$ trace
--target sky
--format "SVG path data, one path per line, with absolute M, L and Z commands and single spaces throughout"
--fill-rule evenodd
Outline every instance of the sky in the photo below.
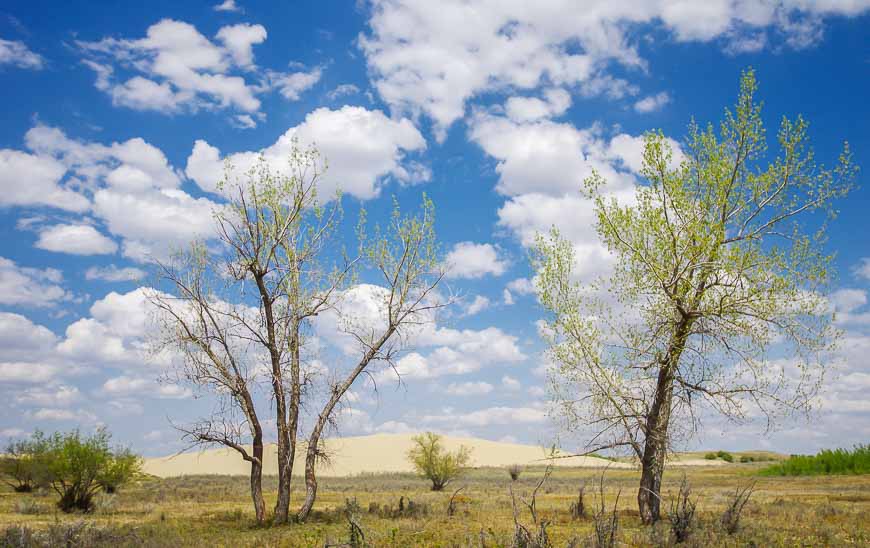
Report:
M 148 354 L 149 317 L 144 296 L 156 260 L 195 240 L 213 238 L 212 210 L 222 201 L 215 188 L 224 162 L 262 151 L 274 159 L 287 154 L 291 138 L 316 145 L 330 163 L 324 193 L 341 187 L 347 219 L 354 220 L 363 206 L 371 219 L 384 219 L 395 201 L 412 212 L 425 192 L 436 204 L 438 235 L 450 270 L 444 285 L 458 300 L 397 362 L 404 382 L 381 372 L 376 395 L 365 381 L 357 384 L 341 414 L 337 436 L 428 430 L 500 440 L 548 444 L 561 433 L 548 414 L 547 361 L 538 326 L 544 315 L 535 298 L 527 255 L 537 233 L 556 225 L 574 243 L 581 277 L 606 273 L 612 259 L 595 234 L 590 204 L 577 190 L 594 168 L 611 182 L 638 186 L 643 132 L 659 128 L 679 146 L 690 120 L 716 123 L 736 96 L 741 70 L 755 68 L 769 136 L 783 115 L 805 117 L 818 162 L 831 165 L 847 140 L 863 175 L 827 232 L 837 274 L 831 296 L 844 337 L 821 395 L 821 409 L 809 419 L 785 420 L 773 434 L 754 423 L 735 425 L 711 417 L 685 448 L 771 449 L 797 453 L 866 442 L 870 434 L 870 247 L 870 191 L 863 179 L 870 163 L 870 2 L 863 0 L 560 1 L 404 0 L 293 2 L 64 2 L 10 0 L 0 8 L 0 320 L 0 438 L 15 438 L 39 430 L 108 427 L 116 440 L 149 455 L 167 454 L 183 446 L 173 426 L 206 414 L 215 400 L 188 387 L 158 381 L 170 366 Z M 578 449 L 585 440 L 560 434 L 562 445 Z M 337 353 L 336 368 L 353 358 Z

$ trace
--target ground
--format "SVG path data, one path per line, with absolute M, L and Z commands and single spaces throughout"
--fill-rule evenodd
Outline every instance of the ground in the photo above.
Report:
M 52 493 L 18 494 L 5 487 L 0 495 L 0 545 L 19 542 L 21 536 L 62 545 L 163 546 L 308 546 L 341 545 L 349 540 L 349 526 L 344 509 L 348 501 L 357 501 L 356 519 L 369 546 L 510 546 L 514 525 L 507 470 L 490 468 L 473 470 L 442 493 L 430 492 L 426 481 L 405 473 L 322 479 L 315 515 L 308 523 L 273 527 L 256 527 L 245 477 L 205 476 L 143 480 L 111 496 L 102 496 L 100 508 L 91 515 L 66 515 L 55 511 Z M 754 475 L 762 463 L 701 467 L 670 468 L 666 473 L 663 509 L 669 509 L 684 472 L 697 502 L 698 524 L 689 538 L 688 546 L 870 546 L 870 476 L 848 476 L 769 478 Z M 590 514 L 598 504 L 598 484 L 602 470 L 558 467 L 540 490 L 536 503 L 539 519 L 550 522 L 547 531 L 554 547 L 592 545 L 594 518 L 571 519 L 570 506 L 580 486 L 585 485 L 585 502 Z M 609 470 L 604 473 L 605 499 L 609 509 L 619 493 L 618 516 L 620 546 L 671 545 L 668 520 L 653 528 L 641 526 L 636 507 L 637 471 Z M 736 489 L 754 483 L 754 492 L 743 513 L 739 531 L 731 537 L 722 530 L 719 519 Z M 526 469 L 514 485 L 521 522 L 529 526 L 532 518 L 523 503 L 544 473 L 544 468 Z M 266 478 L 267 507 L 274 503 L 275 479 Z M 454 490 L 462 486 L 453 516 L 447 516 L 447 507 Z M 428 510 L 408 517 L 409 499 L 415 507 L 428 506 Z M 298 504 L 303 488 L 295 485 L 294 502 Z M 403 517 L 395 517 L 402 496 Z

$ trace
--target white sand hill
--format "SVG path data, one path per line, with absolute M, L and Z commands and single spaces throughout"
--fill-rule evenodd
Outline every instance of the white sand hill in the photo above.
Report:
M 368 473 L 411 472 L 411 467 L 405 455 L 412 446 L 412 434 L 377 434 L 368 436 L 337 438 L 326 441 L 326 449 L 331 455 L 331 464 L 319 466 L 319 476 L 342 477 Z M 147 459 L 144 466 L 145 472 L 161 477 L 171 477 L 185 475 L 245 475 L 249 473 L 249 466 L 235 450 L 219 448 L 167 457 Z M 446 449 L 453 451 L 463 445 L 471 449 L 472 467 L 505 467 L 512 464 L 529 465 L 544 465 L 548 450 L 538 446 L 490 441 L 481 439 L 444 436 L 442 442 Z M 595 457 L 571 457 L 553 460 L 556 466 L 629 468 L 630 464 L 613 462 Z M 275 444 L 266 446 L 264 474 L 275 474 L 277 454 Z M 294 475 L 304 471 L 304 447 L 297 455 Z

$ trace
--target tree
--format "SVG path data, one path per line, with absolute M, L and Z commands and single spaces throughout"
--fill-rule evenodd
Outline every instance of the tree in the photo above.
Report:
M 718 131 L 690 124 L 683 162 L 673 167 L 673 152 L 661 132 L 646 135 L 642 174 L 648 183 L 637 187 L 634 203 L 622 204 L 606 193 L 605 182 L 596 173 L 585 182 L 585 191 L 595 204 L 597 233 L 616 260 L 612 275 L 585 284 L 572 277 L 574 257 L 571 245 L 554 229 L 548 237 L 539 236 L 535 264 L 541 301 L 549 313 L 550 348 L 558 406 L 569 428 L 591 428 L 590 452 L 604 448 L 629 448 L 641 462 L 642 472 L 637 501 L 645 524 L 660 518 L 660 488 L 666 454 L 675 438 L 696 433 L 704 413 L 718 413 L 733 421 L 747 420 L 754 409 L 771 428 L 782 416 L 810 409 L 822 379 L 829 352 L 838 337 L 824 294 L 830 275 L 831 256 L 823 251 L 825 223 L 834 216 L 833 201 L 849 193 L 856 173 L 847 145 L 834 169 L 817 166 L 806 139 L 807 124 L 802 118 L 782 120 L 777 137 L 779 155 L 765 164 L 767 149 L 753 70 L 744 72 L 735 110 L 727 110 Z
M 33 442 L 44 450 L 38 458 L 44 462 L 47 480 L 60 496 L 58 507 L 65 512 L 78 511 L 91 512 L 94 506 L 93 497 L 102 488 L 110 484 L 115 488 L 131 480 L 138 469 L 139 458 L 123 448 L 113 452 L 109 445 L 111 436 L 105 428 L 101 428 L 89 436 L 84 438 L 78 430 L 67 433 L 57 432 L 48 437 L 37 431 L 33 436 Z M 125 463 L 121 468 L 116 465 L 119 460 Z
M 151 300 L 161 312 L 164 329 L 161 344 L 181 350 L 186 359 L 182 377 L 195 385 L 218 393 L 221 403 L 211 416 L 182 429 L 194 444 L 220 444 L 237 450 L 251 465 L 251 487 L 257 522 L 265 521 L 265 508 L 262 495 L 263 430 L 256 406 L 258 384 L 262 376 L 267 380 L 275 406 L 278 454 L 278 492 L 274 521 L 281 524 L 287 521 L 301 400 L 308 380 L 303 369 L 303 335 L 309 319 L 333 305 L 334 296 L 351 278 L 355 261 L 342 256 L 338 267 L 322 265 L 320 254 L 330 250 L 328 245 L 341 216 L 340 195 L 326 208 L 317 201 L 317 186 L 326 166 L 315 148 L 302 150 L 294 143 L 285 171 L 273 171 L 263 157 L 240 179 L 229 164 L 219 188 L 228 202 L 214 213 L 221 246 L 216 250 L 199 243 L 176 257 L 174 264 L 162 265 L 162 276 L 171 288 L 172 295 L 152 291 Z M 250 454 L 242 442 L 245 437 L 253 442 Z
M 99 476 L 97 481 L 106 493 L 114 493 L 123 485 L 139 475 L 142 470 L 142 458 L 127 448 L 118 448 L 110 457 L 103 472 Z
M 15 481 L 4 480 L 17 492 L 30 492 L 36 487 L 44 483 L 46 479 L 45 463 L 43 456 L 45 449 L 41 437 L 35 437 L 31 439 L 12 441 L 7 445 L 6 453 L 0 458 L 0 474 L 10 478 Z
M 421 213 L 416 216 L 402 216 L 397 203 L 387 229 L 376 226 L 372 237 L 367 239 L 361 222 L 360 234 L 364 263 L 382 285 L 360 285 L 344 293 L 345 296 L 366 290 L 376 302 L 380 318 L 375 322 L 358 320 L 353 310 L 342 313 L 341 306 L 337 306 L 340 316 L 339 327 L 354 341 L 358 357 L 346 373 L 336 369 L 327 391 L 327 398 L 318 415 L 307 439 L 305 470 L 306 497 L 296 517 L 303 522 L 308 516 L 316 499 L 317 487 L 315 464 L 323 452 L 320 444 L 324 429 L 335 420 L 334 412 L 346 393 L 360 376 L 369 373 L 369 367 L 379 362 L 395 369 L 394 360 L 405 347 L 420 324 L 431 320 L 435 312 L 448 305 L 449 301 L 442 299 L 434 292 L 445 274 L 439 253 L 434 227 L 434 205 L 424 195 Z
M 441 443 L 441 436 L 431 432 L 426 433 L 412 437 L 414 445 L 408 452 L 408 458 L 418 475 L 432 481 L 432 491 L 441 491 L 449 483 L 460 476 L 470 461 L 471 453 L 467 447 L 461 446 L 457 451 L 452 453 L 445 450 Z

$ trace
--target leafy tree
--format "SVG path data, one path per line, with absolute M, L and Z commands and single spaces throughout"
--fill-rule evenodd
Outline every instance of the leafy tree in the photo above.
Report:
M 593 450 L 608 447 L 627 447 L 639 458 L 642 469 L 638 500 L 642 521 L 649 523 L 660 519 L 660 489 L 666 454 L 676 436 L 693 436 L 704 413 L 719 413 L 735 421 L 748 419 L 754 410 L 772 426 L 782 415 L 809 410 L 823 377 L 829 351 L 838 337 L 825 296 L 831 258 L 824 250 L 825 224 L 834 216 L 833 201 L 849 193 L 856 173 L 847 145 L 833 170 L 817 165 L 807 143 L 807 123 L 800 117 L 782 120 L 777 137 L 779 154 L 769 162 L 754 71 L 744 73 L 735 110 L 727 110 L 718 129 L 690 124 L 683 162 L 674 167 L 674 152 L 660 131 L 646 134 L 642 174 L 647 183 L 637 187 L 634 201 L 625 205 L 608 195 L 604 180 L 596 173 L 585 182 L 585 191 L 595 205 L 597 233 L 616 261 L 612 275 L 585 284 L 572 277 L 573 247 L 554 229 L 549 237 L 539 236 L 536 263 L 541 301 L 549 313 L 550 346 L 559 408 L 569 428 L 583 427 L 595 431 Z
M 110 457 L 104 470 L 98 478 L 98 482 L 103 489 L 108 493 L 115 493 L 119 487 L 136 477 L 141 473 L 142 467 L 142 459 L 128 448 L 122 448 L 115 451 Z
M 441 443 L 441 436 L 431 432 L 426 433 L 412 437 L 414 445 L 408 452 L 408 458 L 418 475 L 432 481 L 432 491 L 441 491 L 450 482 L 459 477 L 470 462 L 471 454 L 470 449 L 462 445 L 456 452 L 449 452 L 444 449 Z
M 111 485 L 114 489 L 132 479 L 134 473 L 138 468 L 138 458 L 126 450 L 120 450 L 116 453 L 111 450 L 109 444 L 111 437 L 106 428 L 101 428 L 91 435 L 84 438 L 78 430 L 67 433 L 57 432 L 48 437 L 37 431 L 33 437 L 34 442 L 45 448 L 41 458 L 44 459 L 47 480 L 60 497 L 58 506 L 63 512 L 81 511 L 88 512 L 94 509 L 94 496 L 101 488 Z M 119 460 L 125 464 L 118 465 Z
M 33 439 L 12 441 L 7 445 L 6 453 L 0 458 L 0 473 L 14 481 L 4 480 L 17 492 L 30 492 L 36 487 L 45 483 L 46 477 L 45 462 L 43 456 L 45 449 L 45 445 L 40 438 L 34 437 Z

